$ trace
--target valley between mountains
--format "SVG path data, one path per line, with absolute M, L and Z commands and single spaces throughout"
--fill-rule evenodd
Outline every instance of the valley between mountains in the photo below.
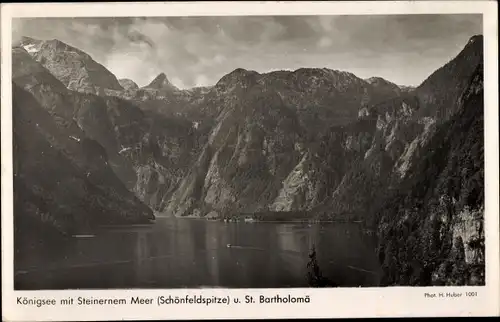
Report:
M 12 48 L 15 252 L 26 252 L 42 244 L 57 245 L 73 234 L 90 233 L 100 226 L 150 223 L 157 216 L 195 217 L 229 221 L 247 218 L 258 221 L 356 221 L 375 231 L 378 240 L 377 253 L 383 272 L 382 285 L 484 285 L 484 155 L 483 36 L 471 37 L 456 57 L 442 66 L 416 88 L 403 87 L 377 76 L 364 80 L 349 72 L 319 68 L 263 73 L 238 68 L 224 76 L 214 86 L 178 89 L 161 70 L 148 86 L 140 87 L 131 79 L 119 79 L 85 52 L 57 40 L 41 40 L 25 37 Z

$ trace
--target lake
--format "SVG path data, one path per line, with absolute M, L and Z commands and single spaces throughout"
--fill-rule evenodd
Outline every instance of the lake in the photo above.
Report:
M 377 286 L 380 275 L 380 267 L 374 249 L 376 244 L 373 236 L 367 235 L 359 224 L 333 223 L 285 223 L 263 222 L 250 223 L 240 222 L 229 223 L 199 219 L 158 218 L 153 225 L 108 228 L 100 230 L 93 236 L 82 236 L 73 238 L 58 249 L 44 249 L 17 258 L 15 289 L 138 288 L 189 288 L 212 287 L 237 288 L 266 288 L 307 287 L 307 266 L 309 250 L 315 245 L 319 265 L 324 275 L 330 278 L 343 287 Z

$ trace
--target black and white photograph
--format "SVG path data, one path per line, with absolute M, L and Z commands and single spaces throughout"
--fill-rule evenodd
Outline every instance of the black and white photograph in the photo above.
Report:
M 430 14 L 378 15 L 103 17 L 17 18 L 12 20 L 12 99 L 14 234 L 14 290 L 234 288 L 277 288 L 431 286 L 485 286 L 485 187 L 484 162 L 483 24 L 482 14 Z

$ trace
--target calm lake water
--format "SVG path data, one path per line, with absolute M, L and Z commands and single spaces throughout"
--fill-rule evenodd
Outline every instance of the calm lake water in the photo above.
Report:
M 88 238 L 76 238 L 56 249 L 35 252 L 18 259 L 15 281 L 15 289 L 129 288 L 162 288 L 233 287 L 250 288 L 307 287 L 307 270 L 308 254 L 312 246 L 316 246 L 318 262 L 324 275 L 331 278 L 343 287 L 376 286 L 379 279 L 380 269 L 374 249 L 375 243 L 373 236 L 368 236 L 358 224 L 321 223 L 314 224 L 300 223 L 228 223 L 195 219 L 160 218 L 152 225 L 105 229 Z

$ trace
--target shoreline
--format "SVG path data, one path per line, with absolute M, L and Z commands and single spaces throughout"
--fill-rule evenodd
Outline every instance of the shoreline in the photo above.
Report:
M 242 218 L 237 216 L 229 218 L 210 218 L 199 216 L 187 215 L 189 216 L 184 216 L 164 215 L 160 216 L 156 213 L 155 215 L 157 219 L 148 224 L 140 224 L 146 226 L 150 224 L 154 224 L 156 220 L 164 218 L 171 219 L 179 219 L 200 220 L 217 222 L 234 223 L 299 223 L 307 223 L 311 224 L 316 223 L 329 223 L 360 224 L 367 223 L 362 220 L 340 220 L 312 219 L 308 218 L 298 219 L 292 219 L 282 220 L 268 219 Z M 130 225 L 124 224 L 127 226 L 132 226 Z M 133 225 L 136 226 L 141 226 L 139 225 Z

